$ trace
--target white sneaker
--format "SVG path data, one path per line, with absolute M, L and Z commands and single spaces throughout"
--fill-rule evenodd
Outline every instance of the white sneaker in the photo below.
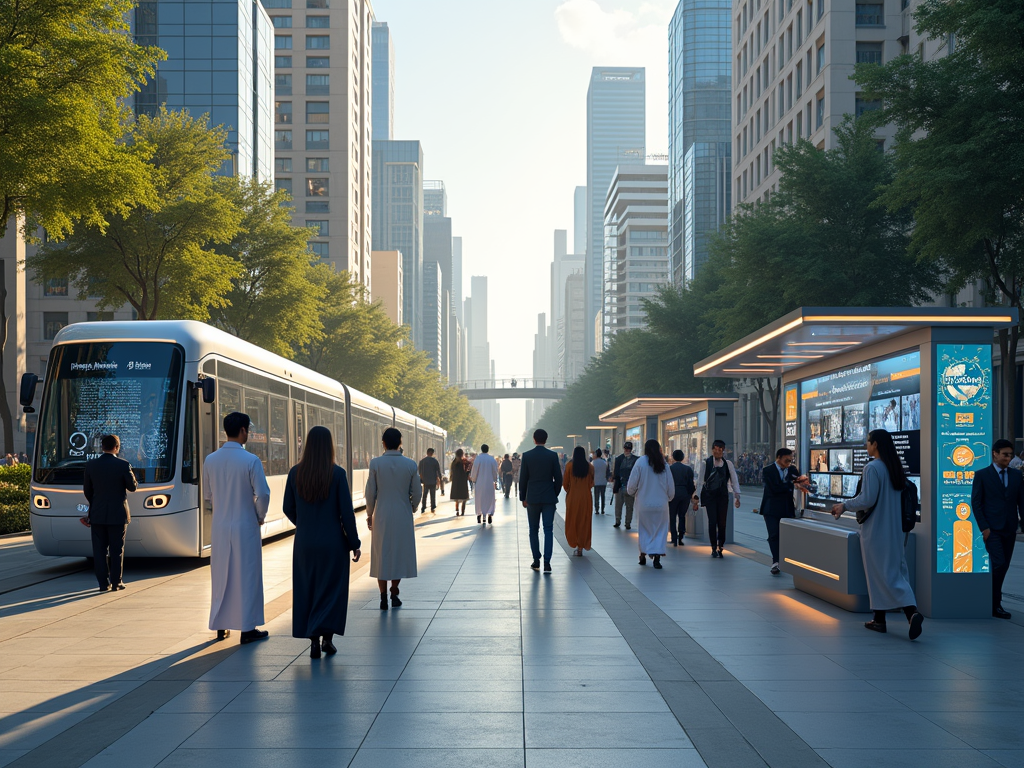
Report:
M 772 575 L 780 575 L 780 570 L 779 565 L 777 562 L 772 564 L 770 571 Z

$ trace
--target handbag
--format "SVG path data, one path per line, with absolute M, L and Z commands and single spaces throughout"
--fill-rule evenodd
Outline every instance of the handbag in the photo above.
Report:
M 708 459 L 706 464 L 705 479 L 700 492 L 700 506 L 709 507 L 711 498 L 725 485 L 728 474 L 728 466 L 724 464 L 722 468 L 714 467 L 713 463 L 713 459 Z
M 862 524 L 873 512 L 877 504 L 877 501 L 876 504 L 865 510 L 860 510 L 855 513 L 856 520 L 858 524 Z M 857 484 L 855 491 L 855 496 L 859 496 L 861 492 L 862 478 L 859 478 Z

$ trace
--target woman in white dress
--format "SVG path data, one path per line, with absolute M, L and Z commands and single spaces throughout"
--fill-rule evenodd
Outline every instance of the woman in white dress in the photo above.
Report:
M 646 565 L 646 555 L 652 555 L 654 569 L 662 569 L 660 558 L 666 553 L 669 522 L 669 502 L 674 498 L 675 488 L 672 474 L 668 470 L 659 442 L 652 439 L 645 442 L 643 456 L 636 461 L 627 483 L 627 493 L 635 497 L 634 508 L 638 521 L 639 565 Z

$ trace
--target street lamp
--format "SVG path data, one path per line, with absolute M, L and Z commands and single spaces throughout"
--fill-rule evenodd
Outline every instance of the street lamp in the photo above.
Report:
M 576 446 L 576 438 L 582 437 L 582 434 L 567 434 L 566 436 L 573 439 L 574 443 L 574 449 Z

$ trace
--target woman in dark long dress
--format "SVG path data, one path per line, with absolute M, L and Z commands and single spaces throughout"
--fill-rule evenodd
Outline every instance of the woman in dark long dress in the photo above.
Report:
M 450 481 L 449 498 L 456 503 L 456 516 L 465 515 L 465 507 L 470 495 L 469 488 L 469 471 L 463 450 L 460 448 L 455 451 L 455 457 L 450 468 Z
M 332 642 L 334 634 L 344 634 L 347 612 L 349 580 L 348 552 L 352 552 L 352 562 L 358 562 L 361 554 L 351 495 L 345 470 L 335 464 L 334 443 L 330 430 L 319 425 L 310 429 L 305 441 L 301 460 L 288 474 L 283 502 L 283 512 L 296 527 L 293 548 L 293 636 L 311 640 L 310 657 L 320 659 L 321 651 L 331 656 L 338 651 Z

